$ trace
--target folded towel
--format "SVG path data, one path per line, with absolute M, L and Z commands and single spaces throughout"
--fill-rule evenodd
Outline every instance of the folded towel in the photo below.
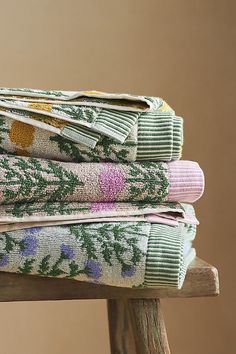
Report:
M 0 204 L 12 204 L 20 202 L 68 201 L 85 202 L 132 202 L 141 201 L 147 203 L 160 203 L 168 201 L 189 202 L 193 202 L 201 196 L 204 188 L 204 178 L 203 173 L 199 166 L 196 162 L 186 161 L 180 161 L 167 163 L 161 162 L 135 162 L 123 164 L 119 163 L 66 163 L 40 159 L 24 157 L 18 157 L 6 155 L 0 155 Z
M 9 89 L 1 88 L 0 93 L 0 140 L 1 153 L 8 153 L 68 161 L 121 161 L 158 160 L 167 161 L 180 159 L 183 141 L 183 121 L 181 117 L 176 116 L 174 111 L 160 98 L 122 94 L 110 94 L 93 91 L 93 92 L 81 91 L 83 92 L 49 91 L 26 89 Z M 42 142 L 44 147 L 42 151 Z
M 197 225 L 198 221 L 187 204 L 183 203 L 175 203 L 151 204 L 139 202 L 128 203 L 110 202 L 79 203 L 77 202 L 47 202 L 43 203 L 16 203 L 12 205 L 0 205 L 0 232 L 40 226 L 46 226 L 67 224 L 99 222 L 132 221 L 148 221 L 151 223 L 158 223 L 175 226 L 178 226 L 179 222 Z
M 170 161 L 180 159 L 183 142 L 183 121 L 162 98 L 123 94 L 115 94 L 93 91 L 50 91 L 31 89 L 0 88 L 0 271 L 55 277 L 63 277 L 121 287 L 168 287 L 181 288 L 189 264 L 196 255 L 192 244 L 198 223 L 192 206 L 188 204 L 200 198 L 204 189 L 204 175 L 198 163 L 190 161 Z
M 106 223 L 97 223 L 75 224 L 63 226 L 37 227 L 14 231 L 0 233 L 0 271 L 30 274 L 52 277 L 65 277 L 102 284 L 124 287 L 168 287 L 181 288 L 188 264 L 195 258 L 195 250 L 190 246 L 195 236 L 196 226 L 181 223 L 176 227 L 159 224 L 152 224 L 148 222 L 108 222 Z

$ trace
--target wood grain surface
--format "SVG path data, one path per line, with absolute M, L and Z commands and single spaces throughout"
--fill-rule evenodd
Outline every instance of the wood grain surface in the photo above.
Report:
M 160 288 L 156 289 L 138 289 L 114 287 L 89 283 L 66 279 L 47 278 L 39 276 L 24 275 L 0 272 L 0 301 L 26 301 L 49 300 L 93 299 L 116 299 L 153 298 L 166 298 L 177 297 L 181 298 L 188 297 L 214 296 L 219 294 L 219 282 L 217 269 L 211 265 L 200 259 L 196 258 L 189 267 L 182 290 Z
M 107 301 L 108 305 L 109 330 L 110 338 L 111 354 L 170 354 L 165 325 L 159 299 L 112 299 Z

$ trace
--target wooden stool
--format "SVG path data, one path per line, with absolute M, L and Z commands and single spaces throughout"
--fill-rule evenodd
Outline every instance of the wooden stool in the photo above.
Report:
M 170 353 L 165 327 L 159 299 L 161 298 L 214 296 L 219 294 L 219 285 L 217 269 L 202 260 L 198 258 L 189 266 L 183 288 L 181 290 L 171 289 L 136 289 L 113 287 L 88 283 L 65 279 L 45 278 L 37 276 L 21 275 L 9 273 L 0 273 L 0 301 L 21 301 L 87 299 L 107 299 L 111 349 L 111 354 L 165 354 Z

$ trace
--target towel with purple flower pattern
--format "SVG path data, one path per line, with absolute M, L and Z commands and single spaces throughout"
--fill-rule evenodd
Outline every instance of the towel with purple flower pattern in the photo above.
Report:
M 152 223 L 145 221 L 138 222 L 117 222 L 95 223 L 76 224 L 59 226 L 35 227 L 0 233 L 0 271 L 38 275 L 50 277 L 63 277 L 109 285 L 124 287 L 170 287 L 181 288 L 188 264 L 195 258 L 195 251 L 192 247 L 192 241 L 195 236 L 196 226 L 182 223 L 175 227 Z

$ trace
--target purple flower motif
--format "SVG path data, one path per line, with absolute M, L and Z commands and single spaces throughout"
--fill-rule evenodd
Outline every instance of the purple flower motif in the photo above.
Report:
M 123 278 L 124 277 L 125 278 L 126 277 L 130 277 L 134 276 L 135 272 L 136 274 L 136 269 L 134 265 L 123 265 L 121 274 Z
M 112 210 L 115 208 L 115 204 L 112 202 L 94 202 L 93 204 L 92 202 L 90 207 L 93 212 L 107 211 Z
M 4 267 L 9 263 L 9 259 L 8 255 L 2 254 L 0 254 L 0 267 Z
M 100 173 L 99 178 L 99 183 L 101 191 L 102 191 L 107 199 L 108 200 L 113 201 L 111 200 L 115 200 L 116 194 L 120 192 L 124 189 L 125 185 L 125 178 L 121 170 L 117 167 L 110 163 L 105 163 L 107 164 L 104 164 L 105 169 Z
M 75 253 L 73 249 L 69 246 L 65 244 L 61 244 L 60 248 L 61 250 L 62 256 L 67 259 L 73 259 L 75 257 Z
M 37 226 L 39 227 L 33 227 L 27 228 L 24 230 L 26 234 L 31 234 L 29 235 L 37 233 L 43 228 L 41 227 Z
M 96 261 L 92 259 L 89 259 L 85 262 L 84 267 L 85 265 L 85 270 L 88 272 L 87 275 L 92 278 L 95 279 L 97 279 L 101 277 L 102 275 L 102 269 L 100 264 Z
M 26 256 L 35 255 L 36 253 L 36 249 L 38 245 L 38 239 L 34 236 L 32 236 L 28 235 L 30 236 L 25 236 L 20 243 L 20 253 L 22 256 Z

